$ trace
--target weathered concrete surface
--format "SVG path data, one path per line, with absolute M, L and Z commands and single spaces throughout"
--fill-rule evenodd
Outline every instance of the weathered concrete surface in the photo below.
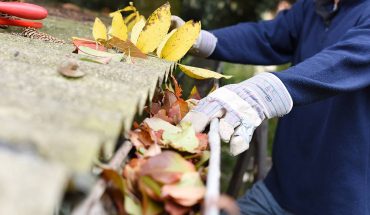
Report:
M 1 192 L 0 199 L 0 214 L 24 215 L 27 214 L 53 214 L 55 206 L 61 201 L 62 195 L 62 191 L 66 184 L 67 180 L 67 171 L 61 166 L 54 163 L 46 162 L 43 160 L 32 155 L 19 153 L 6 150 L 0 150 L 1 169 L 0 174 L 0 188 Z
M 52 174 L 55 168 L 49 163 L 55 163 L 66 169 L 66 173 L 54 174 L 55 178 L 49 178 L 59 183 L 48 184 L 36 178 L 28 183 L 39 183 L 40 193 L 47 189 L 45 196 L 60 196 L 63 191 L 68 174 L 88 172 L 101 151 L 107 157 L 111 156 L 116 142 L 122 132 L 122 128 L 130 129 L 134 117 L 138 110 L 142 110 L 146 101 L 153 95 L 156 86 L 172 70 L 173 64 L 154 58 L 144 60 L 134 59 L 132 63 L 111 63 L 107 66 L 78 60 L 79 56 L 71 53 L 74 48 L 70 45 L 54 44 L 11 35 L 7 33 L 0 33 L 0 141 L 7 144 L 0 144 L 0 161 L 4 148 L 14 148 L 17 152 L 12 155 L 6 154 L 7 168 L 0 168 L 0 186 L 22 186 L 16 189 L 9 189 L 9 195 L 15 192 L 22 196 L 22 190 L 29 193 L 31 190 L 14 180 L 2 179 L 12 168 L 26 169 L 30 166 L 40 164 L 40 173 L 35 170 L 35 174 Z M 49 18 L 46 22 L 45 31 L 53 35 L 66 40 L 72 36 L 89 37 L 91 24 L 83 24 L 57 18 Z M 79 69 L 87 75 L 79 79 L 69 79 L 62 76 L 57 72 L 58 65 L 66 61 L 74 61 L 78 63 Z M 32 214 L 49 214 L 43 212 L 50 211 L 50 202 L 34 206 L 38 208 L 45 207 L 44 209 Z M 21 161 L 25 153 L 30 154 L 35 158 L 25 162 Z M 0 208 L 14 206 L 0 199 Z M 21 209 L 18 214 L 23 214 Z

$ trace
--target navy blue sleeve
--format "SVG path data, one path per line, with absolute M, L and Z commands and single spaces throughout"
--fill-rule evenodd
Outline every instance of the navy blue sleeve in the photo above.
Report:
M 304 0 L 299 0 L 290 10 L 282 11 L 274 20 L 268 21 L 263 21 L 256 23 L 249 22 L 215 30 L 211 32 L 217 37 L 218 41 L 215 50 L 209 58 L 236 63 L 266 65 L 276 65 L 291 62 L 292 56 L 295 49 L 300 28 L 304 14 L 303 6 L 304 4 Z
M 311 103 L 332 96 L 342 93 L 351 92 L 363 89 L 370 87 L 370 15 L 363 18 L 357 26 L 351 29 L 335 44 L 325 49 L 312 57 L 297 65 L 283 72 L 274 73 L 285 84 L 293 99 L 294 105 L 299 105 Z

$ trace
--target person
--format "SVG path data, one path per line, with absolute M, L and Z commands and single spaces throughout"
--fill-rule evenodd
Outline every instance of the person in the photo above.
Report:
M 298 0 L 291 9 L 280 12 L 274 20 L 255 23 L 242 23 L 208 32 L 203 30 L 193 48 L 196 55 L 213 59 L 237 63 L 266 65 L 291 63 L 293 67 L 281 72 L 259 74 L 238 84 L 227 85 L 218 89 L 203 99 L 199 103 L 183 120 L 192 122 L 195 131 L 202 131 L 213 118 L 220 118 L 220 135 L 224 141 L 230 142 L 231 153 L 235 155 L 247 149 L 254 130 L 263 120 L 275 117 L 280 117 L 273 149 L 273 165 L 267 177 L 253 186 L 238 202 L 243 214 L 288 214 L 311 215 L 319 214 L 332 215 L 366 215 L 370 214 L 370 0 Z M 178 26 L 184 21 L 173 16 L 173 23 Z

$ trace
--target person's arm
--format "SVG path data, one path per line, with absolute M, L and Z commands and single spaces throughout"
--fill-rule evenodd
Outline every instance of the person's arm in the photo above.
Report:
M 350 30 L 335 44 L 325 49 L 312 57 L 297 65 L 283 72 L 274 73 L 283 83 L 288 90 L 293 99 L 294 105 L 301 105 L 310 103 L 343 93 L 356 91 L 370 86 L 370 15 L 362 18 L 359 25 Z
M 297 38 L 299 38 L 300 28 L 304 18 L 304 0 L 300 0 L 289 10 L 280 12 L 274 20 L 268 21 L 263 21 L 256 23 L 243 23 L 229 27 L 218 29 L 210 32 L 217 38 L 217 44 L 210 58 L 230 62 L 247 64 L 270 65 L 284 64 L 290 62 L 297 43 Z

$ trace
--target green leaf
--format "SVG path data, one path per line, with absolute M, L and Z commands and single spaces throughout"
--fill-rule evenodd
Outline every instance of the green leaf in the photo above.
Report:
M 143 211 L 143 215 L 157 215 L 162 214 L 163 210 L 163 206 L 156 202 L 152 200 L 149 196 L 144 194 L 143 197 L 142 203 Z
M 183 129 L 179 132 L 174 133 L 174 132 L 165 130 L 163 134 L 163 138 L 164 142 L 168 144 L 172 147 L 181 151 L 185 151 L 191 153 L 196 153 L 199 146 L 199 141 L 194 130 L 191 125 L 192 124 L 187 122 L 183 122 L 180 124 L 182 128 Z
M 139 180 L 139 185 L 142 192 L 145 193 L 152 198 L 156 199 L 160 198 L 161 194 L 161 186 L 149 176 L 141 176 Z
M 129 195 L 125 195 L 124 202 L 125 210 L 128 214 L 133 215 L 142 215 L 142 211 L 141 208 L 140 203 L 139 203 L 131 197 Z
M 90 62 L 94 63 L 103 64 L 107 64 L 113 59 L 109 57 L 105 58 L 90 56 L 92 57 L 84 57 L 79 59 L 82 61 Z
M 208 151 L 203 151 L 200 159 L 196 164 L 196 168 L 198 169 L 202 166 L 207 162 L 209 161 L 210 157 L 210 152 Z

